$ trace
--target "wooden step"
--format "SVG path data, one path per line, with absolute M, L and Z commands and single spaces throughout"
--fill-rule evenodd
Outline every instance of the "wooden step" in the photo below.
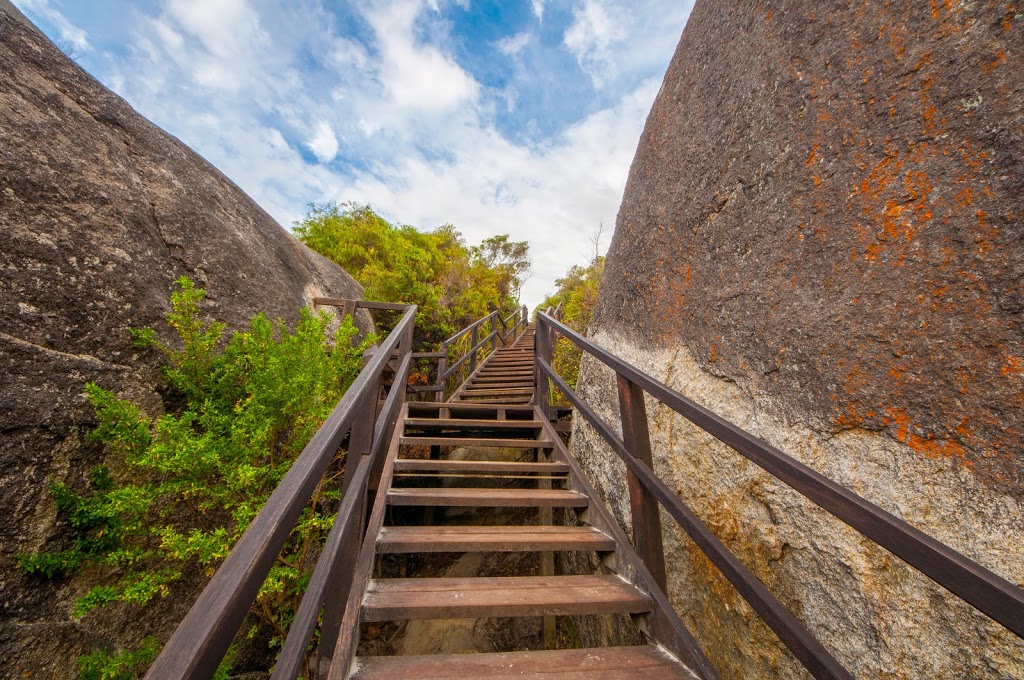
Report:
M 396 678 L 431 680 L 694 680 L 696 676 L 658 646 L 643 645 L 631 647 L 613 647 L 560 650 L 422 656 L 357 657 L 351 680 L 392 680 Z
M 380 553 L 461 552 L 528 552 L 551 551 L 613 551 L 615 547 L 614 540 L 593 527 L 529 526 L 396 526 L 383 528 L 377 540 L 377 548 Z
M 462 392 L 458 395 L 460 400 L 465 400 L 469 403 L 525 403 L 532 397 L 532 388 L 529 394 L 505 394 L 501 393 L 489 394 L 481 394 L 470 392 Z
M 444 473 L 449 472 L 520 473 L 568 474 L 570 467 L 563 463 L 487 461 L 458 460 L 403 459 L 396 459 L 394 465 L 394 472 L 433 472 Z
M 397 620 L 447 618 L 476 618 L 557 615 L 635 614 L 651 611 L 651 599 L 619 576 L 550 576 L 380 579 L 370 580 L 362 604 L 363 621 L 370 622 Z
M 404 421 L 407 428 L 429 429 L 529 429 L 538 430 L 543 427 L 543 422 L 534 420 L 484 420 L 474 419 L 409 418 Z
M 474 488 L 448 488 L 436 489 L 414 488 L 393 488 L 388 491 L 387 498 L 389 504 L 403 506 L 485 507 L 568 507 L 581 508 L 589 505 L 589 497 L 574 491 L 555 489 Z
M 533 383 L 532 374 L 527 378 L 517 378 L 513 379 L 488 377 L 476 377 L 468 381 L 467 384 L 521 384 L 525 386 L 532 386 Z
M 430 436 L 404 435 L 399 442 L 403 445 L 455 446 L 462 447 L 487 448 L 533 448 L 550 449 L 554 448 L 554 442 L 545 440 L 500 438 L 476 438 L 453 436 Z
M 533 372 L 533 364 L 513 365 L 497 365 L 485 364 L 478 369 L 477 375 L 485 373 L 512 373 L 516 374 L 529 372 Z
M 490 385 L 476 386 L 467 385 L 463 392 L 467 393 L 471 392 L 476 395 L 482 396 L 499 395 L 515 395 L 530 394 L 534 391 L 532 387 L 508 387 L 496 388 Z
M 434 412 L 452 408 L 451 404 L 434 402 L 409 402 L 408 405 L 413 415 L 420 415 L 425 412 Z M 471 408 L 455 407 L 456 410 L 486 412 L 495 413 L 495 408 Z M 525 414 L 531 413 L 531 409 L 525 409 L 519 408 L 517 409 L 510 409 L 510 412 Z

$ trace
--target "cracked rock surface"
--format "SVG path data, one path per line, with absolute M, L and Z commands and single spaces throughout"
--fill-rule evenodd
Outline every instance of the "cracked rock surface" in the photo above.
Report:
M 698 0 L 642 134 L 621 207 L 591 332 L 599 343 L 692 398 L 1016 583 L 1024 584 L 1024 31 L 1020 2 L 828 2 Z M 1023 678 L 1024 642 L 830 517 L 684 420 L 650 403 L 656 467 L 666 481 L 858 678 Z M 666 528 L 672 598 L 725 678 L 805 677 L 795 661 L 686 537 Z M 578 424 L 573 445 L 626 519 L 621 466 L 588 428 Z M 581 370 L 580 389 L 617 423 L 616 384 L 591 360 Z
M 75 677 L 74 658 L 92 643 L 120 644 L 148 633 L 164 634 L 182 614 L 191 594 L 161 604 L 163 621 L 122 619 L 129 611 L 87 617 L 82 623 L 68 620 L 69 601 L 82 590 L 74 580 L 52 583 L 22 576 L 12 557 L 20 551 L 61 547 L 47 490 L 49 480 L 81 484 L 88 469 L 102 461 L 102 451 L 84 441 L 94 419 L 81 391 L 88 380 L 138 401 L 152 415 L 162 410 L 158 356 L 131 347 L 128 329 L 151 325 L 162 331 L 173 281 L 184 273 L 208 290 L 207 314 L 239 329 L 258 311 L 292 322 L 315 295 L 361 298 L 361 287 L 344 271 L 300 244 L 226 177 L 182 143 L 152 124 L 86 73 L 22 19 L 6 0 L 0 0 L 0 365 L 4 371 L 0 392 L 0 652 L 12 677 L 30 671 L 41 677 Z

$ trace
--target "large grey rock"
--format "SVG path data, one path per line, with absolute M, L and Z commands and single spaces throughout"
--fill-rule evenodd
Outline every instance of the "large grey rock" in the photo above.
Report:
M 132 349 L 127 329 L 149 325 L 160 328 L 174 279 L 185 273 L 209 290 L 208 314 L 238 329 L 259 311 L 291 321 L 314 296 L 361 297 L 361 287 L 341 269 L 304 247 L 221 173 L 179 141 L 157 128 L 79 68 L 4 2 L 0 6 L 0 365 L 3 371 L 0 401 L 0 652 L 12 677 L 29 670 L 40 676 L 75 676 L 73 660 L 90 643 L 115 642 L 172 626 L 186 600 L 164 605 L 164 621 L 101 621 L 103 614 L 80 623 L 68 621 L 68 603 L 80 584 L 26 579 L 12 561 L 14 553 L 55 545 L 55 516 L 47 491 L 48 480 L 79 482 L 85 470 L 100 461 L 101 451 L 83 441 L 94 418 L 81 393 L 85 382 L 91 380 L 140 401 L 151 413 L 160 412 L 158 357 Z
M 701 0 L 695 7 L 643 132 L 621 207 L 593 328 L 597 340 L 683 392 L 1015 582 L 1024 582 L 1024 318 L 1024 16 L 1012 4 L 973 2 L 740 2 Z M 859 678 L 1024 677 L 1022 642 L 855 534 L 685 422 L 652 405 L 658 471 Z M 675 601 L 726 677 L 799 677 L 791 657 L 688 541 L 674 533 L 668 541 Z M 615 500 L 622 498 L 618 468 L 585 427 L 575 433 L 575 447 Z M 590 361 L 583 367 L 582 390 L 613 415 L 616 388 Z

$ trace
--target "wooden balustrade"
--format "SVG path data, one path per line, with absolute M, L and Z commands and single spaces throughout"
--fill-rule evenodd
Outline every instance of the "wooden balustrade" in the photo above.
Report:
M 535 392 L 538 405 L 550 409 L 549 380 L 626 464 L 635 548 L 655 581 L 664 589 L 665 570 L 658 505 L 664 508 L 815 678 L 848 678 L 852 677 L 808 630 L 653 471 L 644 394 L 649 395 L 727 445 L 869 539 L 894 554 L 1017 635 L 1024 638 L 1024 590 L 781 451 L 704 408 L 576 333 L 559 321 L 561 309 L 538 313 L 535 349 Z M 615 372 L 620 405 L 621 437 L 551 368 L 552 350 L 556 332 Z
M 321 648 L 332 649 L 322 641 L 338 637 L 331 624 L 340 622 L 351 574 L 344 563 L 344 553 L 362 541 L 365 528 L 364 509 L 368 495 L 375 487 L 374 474 L 379 476 L 382 445 L 389 440 L 406 393 L 404 386 L 411 359 L 412 333 L 416 306 L 403 306 L 404 314 L 297 459 L 181 622 L 145 677 L 150 678 L 212 677 L 291 532 L 347 436 L 349 444 L 342 498 L 336 519 L 284 645 L 279 671 L 273 677 L 294 677 L 299 670 L 322 605 L 330 612 L 321 628 Z M 400 360 L 393 385 L 380 413 L 376 414 L 382 377 L 395 351 Z

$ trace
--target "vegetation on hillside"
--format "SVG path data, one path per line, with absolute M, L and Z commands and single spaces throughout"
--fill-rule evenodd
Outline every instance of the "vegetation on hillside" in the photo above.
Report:
M 364 286 L 366 300 L 413 303 L 420 307 L 416 322 L 416 340 L 421 348 L 432 348 L 457 331 L 489 313 L 494 305 L 506 315 L 518 306 L 519 289 L 530 270 L 528 243 L 511 241 L 507 235 L 492 237 L 475 246 L 469 246 L 454 227 L 446 225 L 430 232 L 422 232 L 410 226 L 392 225 L 366 205 L 330 203 L 312 206 L 306 217 L 295 225 L 294 232 L 305 244 L 340 265 Z
M 178 283 L 167 321 L 178 337 L 162 341 L 151 328 L 133 333 L 138 343 L 162 351 L 169 363 L 165 375 L 179 408 L 157 418 L 148 418 L 137 406 L 92 383 L 86 387 L 86 395 L 96 410 L 99 424 L 90 437 L 106 445 L 108 466 L 93 468 L 87 492 L 54 483 L 50 492 L 69 533 L 69 548 L 19 556 L 23 569 L 51 578 L 89 568 L 100 583 L 78 600 L 72 615 L 82 617 L 95 608 L 116 601 L 142 605 L 168 594 L 174 582 L 197 570 L 209 577 L 250 523 L 297 456 L 360 371 L 362 354 L 370 340 L 352 346 L 357 330 L 348 316 L 331 338 L 327 333 L 329 316 L 303 310 L 294 331 L 257 314 L 248 329 L 223 342 L 224 325 L 204 320 L 199 309 L 205 293 L 184 276 Z M 339 495 L 337 481 L 325 478 L 316 491 L 256 599 L 251 635 L 267 639 L 271 647 L 278 646 L 293 616 L 309 575 L 308 560 L 314 559 L 329 528 Z M 151 640 L 135 653 L 93 653 L 78 661 L 83 677 L 133 677 L 138 666 L 147 664 L 156 655 Z
M 605 267 L 605 257 L 595 255 L 588 266 L 577 265 L 570 268 L 564 277 L 556 280 L 557 291 L 549 296 L 538 306 L 537 310 L 542 311 L 562 305 L 562 322 L 574 331 L 586 335 L 596 305 L 598 291 Z M 576 386 L 583 351 L 566 338 L 559 337 L 555 344 L 552 366 L 574 390 Z

